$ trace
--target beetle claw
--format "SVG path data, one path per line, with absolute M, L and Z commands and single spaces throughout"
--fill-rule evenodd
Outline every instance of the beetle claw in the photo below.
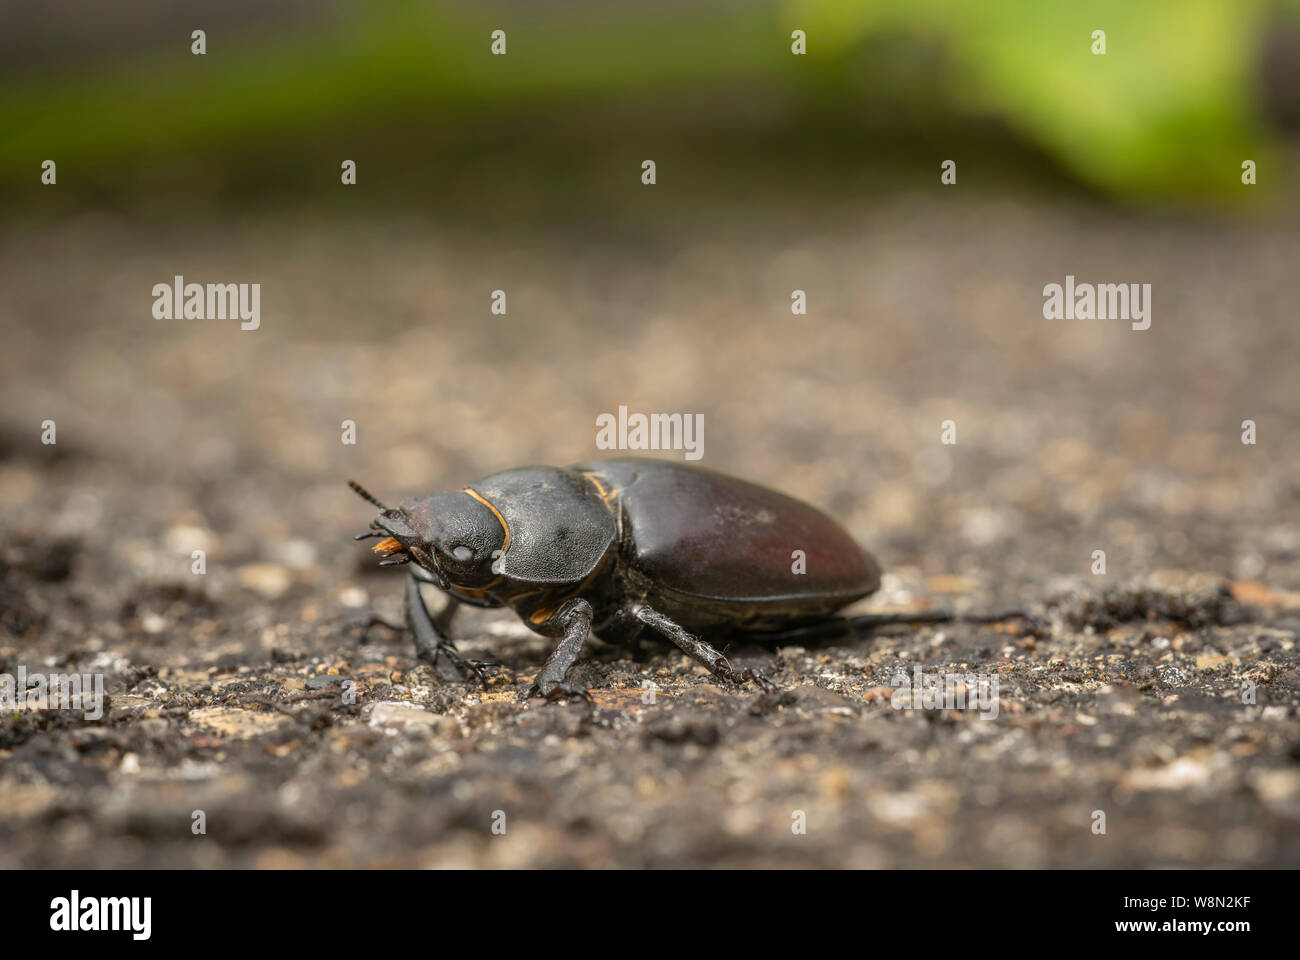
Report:
M 541 697 L 549 703 L 556 703 L 562 700 L 571 699 L 581 699 L 590 704 L 594 702 L 588 690 L 566 683 L 558 683 L 551 687 L 548 692 L 543 693 L 539 684 L 534 682 L 522 698 L 525 701 Z
M 484 668 L 489 667 L 496 667 L 500 666 L 499 662 L 490 660 L 483 660 L 472 658 L 461 658 L 460 665 L 467 668 L 472 671 L 479 681 L 485 691 L 489 686 L 489 682 L 485 672 Z
M 453 682 L 462 682 L 472 676 L 477 679 L 484 690 L 490 685 L 482 667 L 496 665 L 494 661 L 487 661 L 463 657 L 457 651 L 452 641 L 444 641 L 436 646 L 431 654 L 421 650 L 417 658 L 428 664 L 443 678 Z M 447 672 L 439 669 L 438 658 L 444 655 L 454 671 L 450 677 Z
M 753 668 L 745 668 L 738 671 L 725 664 L 720 664 L 716 674 L 721 678 L 737 686 L 742 686 L 747 682 L 753 682 L 765 693 L 771 693 L 778 689 L 777 685 L 772 681 L 760 670 Z
M 738 673 L 732 671 L 732 680 L 739 685 L 751 680 L 765 693 L 775 692 L 778 686 L 759 670 L 752 668 L 746 668 Z

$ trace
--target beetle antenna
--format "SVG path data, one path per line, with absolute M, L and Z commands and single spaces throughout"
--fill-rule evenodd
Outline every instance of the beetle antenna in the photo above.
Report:
M 349 487 L 363 499 L 382 510 L 387 512 L 390 508 L 387 507 L 362 486 L 353 480 L 348 480 L 347 483 Z

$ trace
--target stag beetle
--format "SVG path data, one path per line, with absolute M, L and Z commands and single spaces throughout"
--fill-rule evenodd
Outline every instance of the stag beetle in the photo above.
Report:
M 564 681 L 592 630 L 603 640 L 636 648 L 639 634 L 647 627 L 663 635 L 722 680 L 737 684 L 752 680 L 766 691 L 772 684 L 756 669 L 735 670 L 699 633 L 766 632 L 770 635 L 816 623 L 879 589 L 880 566 L 836 521 L 810 505 L 759 485 L 696 466 L 653 460 L 615 459 L 567 467 L 531 466 L 492 474 L 459 491 L 408 499 L 389 509 L 352 480 L 348 485 L 382 512 L 357 539 L 382 538 L 374 547 L 382 566 L 409 565 L 404 607 L 420 659 L 437 666 L 439 656 L 478 673 L 476 662 L 460 659 L 445 629 L 459 604 L 511 608 L 535 632 L 558 640 L 525 697 L 587 696 Z M 419 591 L 420 582 L 436 584 L 450 599 L 438 622 L 429 614 Z M 943 613 L 854 619 L 878 622 L 953 620 Z

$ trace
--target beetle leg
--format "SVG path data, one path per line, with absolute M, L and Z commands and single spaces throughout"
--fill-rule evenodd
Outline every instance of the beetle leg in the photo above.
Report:
M 645 624 L 635 619 L 626 607 L 618 609 L 608 623 L 597 631 L 597 635 L 602 641 L 627 648 L 633 660 L 640 661 L 642 656 L 641 634 L 645 628 Z
M 455 650 L 455 643 L 450 638 L 450 632 L 451 622 L 461 606 L 461 601 L 455 597 L 448 595 L 448 604 L 432 619 L 436 629 L 444 638 L 444 644 Z
M 404 625 L 392 622 L 376 612 L 369 612 L 349 621 L 348 627 L 357 631 L 357 642 L 362 643 L 367 642 L 371 630 L 376 627 L 381 626 L 389 630 L 399 633 L 406 629 Z
M 464 680 L 466 675 L 472 673 L 486 689 L 487 683 L 486 678 L 475 662 L 467 660 L 458 654 L 454 644 L 443 632 L 458 605 L 453 597 L 448 609 L 440 615 L 441 624 L 437 623 L 429 613 L 419 589 L 419 579 L 414 575 L 406 578 L 405 605 L 408 624 L 414 634 L 417 656 L 420 660 L 428 663 L 446 679 L 456 681 Z M 445 656 L 453 669 L 445 671 L 439 669 L 439 655 Z
M 634 604 L 628 609 L 631 615 L 669 638 L 690 657 L 705 666 L 714 676 L 739 686 L 748 681 L 754 681 L 764 692 L 776 689 L 775 685 L 760 671 L 748 667 L 739 671 L 732 668 L 724 656 L 712 646 L 696 637 L 666 616 L 643 604 Z
M 544 663 L 531 687 L 524 696 L 525 700 L 542 695 L 552 702 L 562 696 L 580 696 L 590 700 L 585 691 L 565 684 L 564 679 L 578 656 L 589 635 L 594 610 L 588 601 L 575 597 L 562 605 L 549 621 L 564 629 L 561 638 Z

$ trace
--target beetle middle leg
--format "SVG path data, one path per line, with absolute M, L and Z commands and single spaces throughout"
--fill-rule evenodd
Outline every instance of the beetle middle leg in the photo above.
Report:
M 722 654 L 709 644 L 698 638 L 666 616 L 643 604 L 634 604 L 628 608 L 630 615 L 666 636 L 689 656 L 706 667 L 714 676 L 737 685 L 752 681 L 765 691 L 775 690 L 776 686 L 760 671 L 750 668 L 736 671 Z
M 552 701 L 565 697 L 580 697 L 590 701 L 590 696 L 586 691 L 565 683 L 565 677 L 577 658 L 589 635 L 594 612 L 589 602 L 580 598 L 574 598 L 563 604 L 550 619 L 548 624 L 563 631 L 560 639 L 544 663 L 531 687 L 524 696 L 525 700 L 541 695 Z

